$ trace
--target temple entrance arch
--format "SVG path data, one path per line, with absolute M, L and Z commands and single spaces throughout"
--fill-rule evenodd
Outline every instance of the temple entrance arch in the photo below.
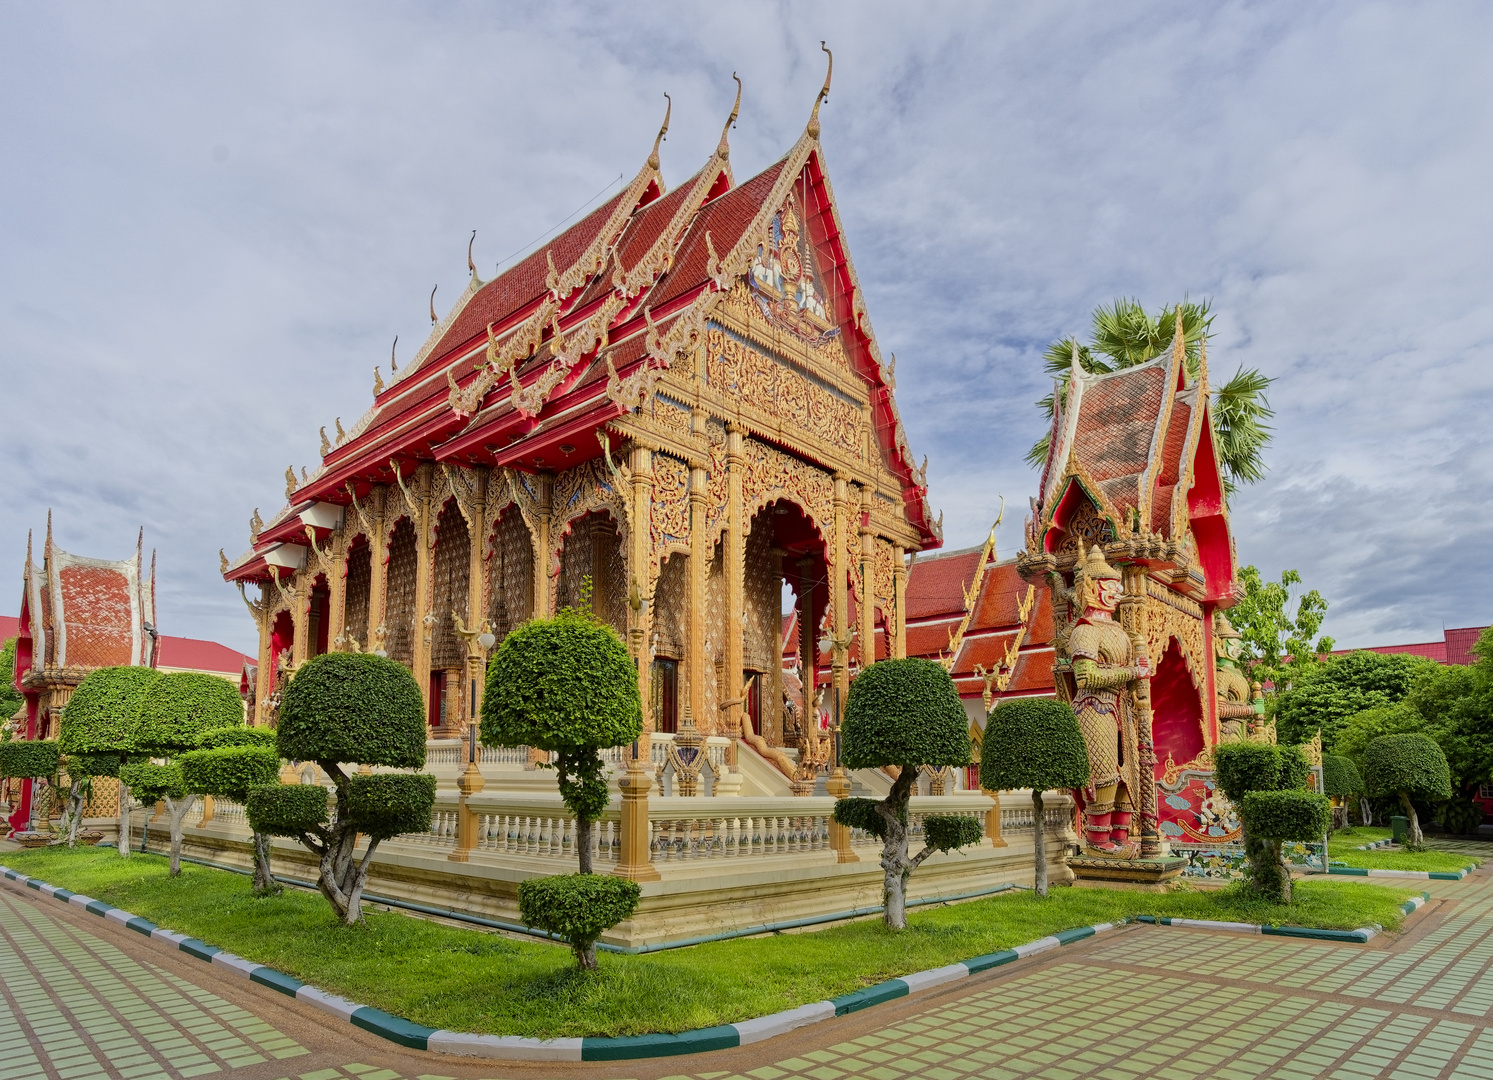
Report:
M 1177 639 L 1169 636 L 1165 650 L 1157 665 L 1155 675 L 1151 681 L 1152 725 L 1157 777 L 1161 777 L 1166 771 L 1169 759 L 1174 768 L 1194 761 L 1202 752 L 1207 744 L 1205 729 L 1206 722 L 1198 689 L 1188 668 Z
M 626 566 L 622 541 L 617 524 L 607 511 L 593 511 L 569 523 L 567 535 L 563 536 L 556 596 L 556 608 L 581 606 L 585 581 L 590 578 L 590 610 L 599 620 L 612 626 L 625 638 L 627 633 Z
M 409 517 L 401 517 L 393 527 L 389 543 L 386 602 L 383 622 L 383 647 L 388 657 L 407 666 L 412 666 L 414 649 L 418 563 L 418 542 L 415 528 Z
M 501 510 L 491 533 L 488 556 L 489 560 L 487 614 L 498 647 L 511 631 L 534 616 L 534 548 L 532 534 L 516 504 L 511 503 Z
M 310 596 L 308 602 L 307 642 L 306 659 L 327 653 L 330 615 L 330 588 L 325 574 L 317 574 L 312 583 Z
M 369 620 L 372 584 L 372 551 L 366 535 L 358 534 L 351 543 L 347 555 L 343 636 L 346 647 L 359 651 L 367 647 L 372 638 Z
M 743 674 L 748 693 L 747 708 L 753 729 L 772 746 L 801 747 L 812 734 L 819 659 L 818 640 L 831 598 L 825 539 L 818 525 L 796 501 L 784 496 L 765 503 L 751 518 L 746 539 Z M 784 652 L 785 596 L 791 595 L 798 649 L 796 670 L 785 674 L 779 660 Z
M 470 531 L 455 498 L 450 498 L 441 508 L 436 520 L 430 614 L 433 621 L 431 628 L 430 685 L 428 697 L 430 726 L 454 731 L 460 722 L 462 677 L 467 648 L 456 633 L 453 612 L 460 614 L 465 624 L 473 623 L 468 610 L 471 557 Z

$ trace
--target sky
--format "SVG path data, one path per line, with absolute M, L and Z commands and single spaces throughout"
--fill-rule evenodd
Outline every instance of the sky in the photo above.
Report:
M 124 558 L 141 526 L 158 555 L 160 631 L 254 650 L 255 628 L 218 564 L 248 547 L 248 518 L 282 506 L 285 467 L 316 464 L 320 426 L 351 425 L 370 403 L 374 366 L 412 357 L 429 332 L 428 294 L 442 314 L 465 286 L 468 237 L 485 277 L 609 194 L 646 159 L 668 91 L 675 109 L 661 160 L 671 185 L 690 177 L 714 149 L 740 74 L 745 87 L 730 162 L 741 181 L 777 160 L 798 138 L 824 74 L 821 38 L 835 51 L 834 87 L 821 112 L 826 162 L 881 350 L 898 355 L 898 403 L 952 548 L 981 543 L 1005 497 L 999 551 L 1014 555 L 1037 478 L 1022 456 L 1045 427 L 1035 403 L 1049 388 L 1039 355 L 1053 339 L 1087 330 L 1094 307 L 1125 295 L 1158 309 L 1185 297 L 1213 302 L 1210 366 L 1219 382 L 1241 365 L 1270 375 L 1275 432 L 1265 480 L 1236 494 L 1231 513 L 1239 559 L 1272 577 L 1293 568 L 1330 603 L 1325 629 L 1341 647 L 1438 639 L 1443 628 L 1493 622 L 1490 399 L 1493 388 L 1493 64 L 1493 6 L 1461 4 L 1135 3 L 879 4 L 834 4 L 0 4 L 0 555 L 18 612 L 26 537 L 53 509 L 55 542 L 75 554 Z

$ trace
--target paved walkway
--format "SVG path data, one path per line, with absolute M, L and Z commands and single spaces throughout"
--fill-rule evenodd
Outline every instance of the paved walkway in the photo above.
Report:
M 0 1077 L 4 1080 L 164 1080 L 221 1074 L 228 1080 L 433 1080 L 484 1077 L 687 1078 L 691 1080 L 1005 1080 L 1009 1078 L 1140 1080 L 1291 1078 L 1297 1080 L 1493 1078 L 1493 867 L 1458 882 L 1431 882 L 1435 904 L 1398 938 L 1362 947 L 1141 925 L 936 991 L 823 1024 L 759 1046 L 657 1062 L 509 1066 L 402 1050 L 276 994 L 153 946 L 127 931 L 37 897 L 0 890 Z

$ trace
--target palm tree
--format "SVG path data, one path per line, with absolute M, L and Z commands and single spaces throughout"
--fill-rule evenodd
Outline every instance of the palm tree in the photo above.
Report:
M 1066 337 L 1053 342 L 1043 354 L 1045 369 L 1059 380 L 1056 390 L 1038 403 L 1050 421 L 1059 398 L 1065 400 L 1075 347 L 1082 370 L 1094 374 L 1114 372 L 1148 362 L 1171 347 L 1180 314 L 1189 378 L 1197 378 L 1203 346 L 1213 319 L 1208 300 L 1196 304 L 1187 300 L 1152 317 L 1137 300 L 1121 297 L 1108 306 L 1100 305 L 1094 312 L 1090 344 Z M 1261 455 L 1273 436 L 1267 422 L 1274 414 L 1265 395 L 1272 381 L 1257 370 L 1241 367 L 1226 384 L 1212 389 L 1210 414 L 1226 491 L 1230 496 L 1239 484 L 1253 484 L 1262 478 L 1266 468 Z M 1049 448 L 1049 434 L 1044 434 L 1025 456 L 1028 463 L 1039 466 L 1045 462 Z

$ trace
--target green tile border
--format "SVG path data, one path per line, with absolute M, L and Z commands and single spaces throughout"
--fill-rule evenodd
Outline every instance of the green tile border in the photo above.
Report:
M 1368 926 L 1353 930 L 1338 930 L 1288 926 L 1223 922 L 1143 915 L 1135 917 L 1135 921 L 1155 925 L 1176 926 L 1287 937 L 1366 944 L 1381 932 L 1382 927 Z M 1431 896 L 1423 892 L 1401 904 L 1401 911 L 1408 916 L 1427 903 Z
M 1125 924 L 1109 923 L 1072 929 L 1011 949 L 876 984 L 846 995 L 743 1022 L 671 1034 L 662 1033 L 628 1037 L 547 1039 L 467 1034 L 429 1028 L 380 1010 L 325 993 L 277 970 L 242 959 L 215 946 L 173 932 L 105 902 L 64 890 L 0 865 L 0 878 L 115 922 L 184 953 L 319 1008 L 387 1040 L 412 1049 L 512 1060 L 588 1061 L 638 1060 L 698 1053 L 756 1043 L 810 1024 L 868 1008 L 1103 933 Z

